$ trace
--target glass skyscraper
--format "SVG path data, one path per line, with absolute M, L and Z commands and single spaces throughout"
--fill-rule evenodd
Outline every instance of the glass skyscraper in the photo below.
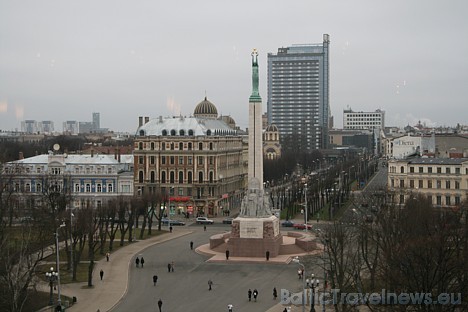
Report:
M 282 146 L 285 150 L 296 151 L 310 151 L 316 149 L 328 148 L 328 131 L 330 114 L 329 103 L 329 35 L 323 34 L 323 43 L 319 44 L 294 45 L 284 48 L 279 48 L 277 54 L 268 53 L 268 95 L 267 106 L 269 123 L 276 125 L 280 133 Z

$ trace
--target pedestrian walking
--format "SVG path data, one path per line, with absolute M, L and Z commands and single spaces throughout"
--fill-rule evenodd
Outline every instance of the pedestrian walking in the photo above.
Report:
M 193 250 L 193 241 L 190 241 L 190 249 Z
M 268 251 L 266 251 L 266 260 L 269 261 L 270 256 L 270 252 Z
M 140 261 L 141 265 L 142 269 L 144 265 L 144 263 L 145 261 L 143 257 L 142 256 Z
M 233 305 L 232 304 L 228 304 L 228 312 L 233 312 Z
M 171 272 L 174 272 L 174 268 L 175 266 L 174 261 L 172 261 L 171 266 Z
M 275 286 L 273 289 L 273 299 L 276 300 L 277 298 L 277 291 Z
M 258 292 L 256 288 L 255 290 L 254 288 L 253 295 L 255 302 L 257 301 Z
M 206 225 L 204 225 L 204 231 L 206 231 Z
M 287 308 L 284 308 L 283 312 L 288 312 Z
M 226 250 L 225 252 L 226 256 L 226 260 L 229 260 L 229 254 L 230 254 L 229 250 Z
M 159 312 L 162 312 L 162 305 L 163 303 L 161 299 L 160 300 L 159 298 L 158 303 Z
M 103 280 L 104 272 L 101 268 L 100 272 L 100 276 L 101 282 Z
M 251 301 L 252 295 L 252 291 L 250 288 L 248 291 L 248 300 Z
M 107 262 L 109 262 L 110 254 L 108 251 L 106 254 L 106 258 Z
M 156 286 L 158 278 L 158 276 L 157 275 L 153 275 L 153 282 L 154 286 Z
M 140 259 L 137 257 L 135 261 L 136 265 L 136 267 L 139 267 Z
M 170 232 L 171 234 L 173 230 L 172 224 L 169 228 Z
M 212 289 L 212 287 L 213 283 L 211 279 L 207 281 L 209 282 L 208 283 L 209 289 L 207 290 L 211 291 Z

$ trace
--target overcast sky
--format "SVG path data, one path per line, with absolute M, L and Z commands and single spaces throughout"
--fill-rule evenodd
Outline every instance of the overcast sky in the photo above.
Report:
M 356 111 L 386 110 L 386 125 L 403 126 L 421 121 L 431 125 L 468 124 L 468 0 L 357 0 L 349 1 L 327 0 L 318 1 L 308 0 L 178 0 L 169 1 L 147 0 L 32 0 L 26 1 L 0 0 L 0 130 L 20 129 L 21 121 L 27 119 L 55 121 L 55 130 L 62 131 L 62 122 L 68 120 L 91 121 L 93 112 L 101 113 L 101 127 L 134 133 L 138 125 L 138 116 L 191 115 L 195 107 L 205 96 L 217 106 L 219 114 L 231 115 L 242 129 L 248 126 L 248 101 L 251 91 L 251 49 L 259 50 L 260 90 L 266 112 L 267 53 L 276 53 L 278 48 L 300 43 L 321 43 L 324 32 L 330 35 L 330 106 L 337 128 L 342 126 L 343 109 L 350 107 Z

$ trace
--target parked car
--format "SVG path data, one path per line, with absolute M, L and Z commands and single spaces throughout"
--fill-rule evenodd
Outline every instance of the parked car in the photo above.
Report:
M 284 227 L 293 227 L 294 225 L 294 223 L 292 221 L 288 220 L 285 221 L 280 224 Z
M 199 224 L 213 224 L 214 222 L 213 220 L 209 219 L 206 217 L 197 217 L 196 219 L 196 223 Z
M 305 225 L 307 224 L 301 223 L 296 223 L 292 226 L 296 229 L 305 229 L 307 225 L 307 228 L 308 230 L 312 229 L 312 225 L 309 224 Z
M 224 219 L 223 220 L 223 224 L 232 224 L 232 220 L 234 219 L 230 218 L 226 218 Z
M 161 221 L 163 225 L 168 225 L 170 221 L 170 225 L 175 226 L 181 226 L 185 225 L 185 223 L 181 221 L 177 220 L 173 220 L 163 219 Z

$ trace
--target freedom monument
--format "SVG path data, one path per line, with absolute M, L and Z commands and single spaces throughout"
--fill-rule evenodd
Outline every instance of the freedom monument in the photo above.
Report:
M 227 249 L 232 256 L 243 257 L 264 257 L 267 253 L 271 257 L 278 256 L 283 239 L 279 229 L 279 219 L 271 213 L 272 203 L 269 194 L 264 190 L 263 179 L 263 159 L 262 116 L 262 100 L 259 94 L 258 87 L 259 83 L 258 66 L 258 54 L 255 48 L 252 53 L 252 93 L 249 99 L 249 119 L 248 150 L 248 189 L 246 194 L 241 203 L 241 209 L 238 217 L 234 219 L 232 223 L 231 234 L 227 242 Z

